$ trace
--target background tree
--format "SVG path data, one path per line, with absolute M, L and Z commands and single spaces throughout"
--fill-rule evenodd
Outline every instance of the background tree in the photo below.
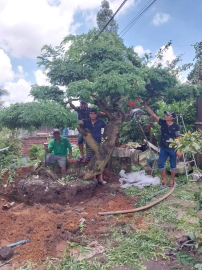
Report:
M 101 8 L 99 12 L 97 14 L 97 25 L 99 30 L 102 30 L 104 27 L 106 25 L 113 15 L 113 11 L 110 8 L 109 2 L 105 0 L 103 0 L 101 3 Z M 113 18 L 111 21 L 104 31 L 117 33 L 118 31 L 118 26 L 115 20 Z
M 9 92 L 6 90 L 2 88 L 0 88 L 0 110 L 3 106 L 3 103 L 5 103 L 1 100 L 2 96 L 9 95 Z
M 31 89 L 30 94 L 34 99 L 35 101 L 42 102 L 45 100 L 53 101 L 57 103 L 62 105 L 66 105 L 65 100 L 65 95 L 64 91 L 63 91 L 57 86 L 43 86 L 33 85 Z
M 41 103 L 37 102 L 19 103 L 12 104 L 8 107 L 1 110 L 0 117 L 0 125 L 8 128 L 12 130 L 19 128 L 23 128 L 27 130 L 32 130 L 37 129 L 41 126 L 52 127 L 75 127 L 76 119 L 76 114 L 72 113 L 63 106 L 59 104 L 52 102 L 49 101 Z
M 195 62 L 192 70 L 189 74 L 188 76 L 188 80 L 193 84 L 198 84 L 202 85 L 202 42 L 197 42 L 194 46 L 195 52 L 195 56 L 194 58 Z

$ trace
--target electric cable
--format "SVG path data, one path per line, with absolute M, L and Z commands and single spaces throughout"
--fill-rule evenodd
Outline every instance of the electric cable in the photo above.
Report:
M 109 24 L 114 18 L 116 15 L 121 9 L 127 1 L 128 0 L 124 0 L 124 1 L 116 11 L 107 23 L 95 38 L 96 40 L 106 28 Z
M 138 16 L 139 16 L 141 12 L 143 12 L 144 9 L 149 5 L 151 1 L 152 1 L 154 0 L 149 0 L 147 4 L 144 5 L 142 9 L 138 12 L 138 14 L 134 17 L 133 18 L 130 22 L 119 34 L 120 35 L 135 21 L 137 17 Z
M 141 11 L 139 13 L 136 17 L 134 17 L 132 21 L 121 31 L 119 35 L 122 35 L 119 37 L 123 37 L 123 35 L 125 35 L 130 29 L 138 20 L 156 1 L 157 0 L 153 0 L 150 4 L 148 3 L 150 2 L 146 3 L 149 4 L 146 8 L 145 8 Z M 144 8 L 146 6 L 145 4 Z

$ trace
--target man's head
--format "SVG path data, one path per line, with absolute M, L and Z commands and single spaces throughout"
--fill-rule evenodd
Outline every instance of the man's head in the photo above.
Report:
M 60 130 L 56 128 L 56 129 L 53 130 L 53 136 L 56 140 L 60 138 Z
M 80 104 L 80 108 L 83 110 L 87 109 L 88 105 L 89 104 L 85 101 L 81 101 Z
M 175 117 L 176 119 L 176 115 L 175 112 L 171 111 L 164 111 L 165 116 L 165 120 L 170 121 L 168 120 L 172 121 Z
M 89 116 L 91 120 L 95 120 L 97 117 L 97 109 L 93 108 L 92 108 L 89 113 Z

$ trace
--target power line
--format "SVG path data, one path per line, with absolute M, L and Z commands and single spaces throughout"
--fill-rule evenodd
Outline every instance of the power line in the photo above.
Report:
M 128 0 L 124 0 L 124 1 L 116 11 L 111 18 L 99 33 L 96 37 L 97 39 L 106 28 L 109 24 L 114 18 L 116 15 L 124 5 L 127 1 Z
M 124 34 L 125 35 L 130 29 L 137 21 L 154 3 L 155 2 L 157 1 L 155 0 L 153 0 L 149 5 L 149 2 L 144 6 L 143 10 L 141 10 L 137 16 L 133 18 L 133 20 L 122 30 L 120 34 L 122 38 Z M 145 7 L 146 6 L 146 9 Z

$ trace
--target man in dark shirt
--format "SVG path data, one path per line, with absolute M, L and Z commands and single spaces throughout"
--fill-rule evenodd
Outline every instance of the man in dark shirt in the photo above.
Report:
M 101 143 L 102 133 L 102 128 L 105 128 L 106 125 L 104 121 L 98 118 L 98 114 L 96 109 L 92 108 L 90 111 L 89 116 L 90 119 L 86 119 L 78 122 L 78 124 L 83 126 L 83 129 L 89 129 L 93 138 L 96 142 L 100 144 Z M 93 152 L 87 144 L 87 158 L 89 158 L 90 159 L 94 153 Z M 103 175 L 101 174 L 99 175 L 98 176 L 98 183 L 103 185 L 107 183 L 103 180 Z
M 159 155 L 158 166 L 159 169 L 162 177 L 162 184 L 168 184 L 167 178 L 166 177 L 165 164 L 168 157 L 170 157 L 170 161 L 171 177 L 169 185 L 171 188 L 174 184 L 174 180 L 176 172 L 176 152 L 174 148 L 170 147 L 170 139 L 175 140 L 173 139 L 179 138 L 180 134 L 179 126 L 175 123 L 174 124 L 173 120 L 176 116 L 174 112 L 170 111 L 165 111 L 165 118 L 163 119 L 159 118 L 151 109 L 146 102 L 144 105 L 147 111 L 156 121 L 161 127 L 160 151 Z M 181 155 L 180 151 L 177 151 L 177 155 Z
M 88 108 L 88 103 L 85 101 L 81 101 L 80 104 L 81 105 L 77 107 L 70 102 L 69 103 L 71 108 L 75 110 L 77 112 L 78 116 L 78 120 L 84 120 L 89 119 L 89 115 L 91 108 Z M 81 157 L 77 160 L 79 161 L 82 161 L 84 158 L 83 139 L 82 135 L 79 132 L 78 137 L 78 145 L 80 152 Z M 80 124 L 80 128 L 83 128 L 82 124 L 81 126 Z

